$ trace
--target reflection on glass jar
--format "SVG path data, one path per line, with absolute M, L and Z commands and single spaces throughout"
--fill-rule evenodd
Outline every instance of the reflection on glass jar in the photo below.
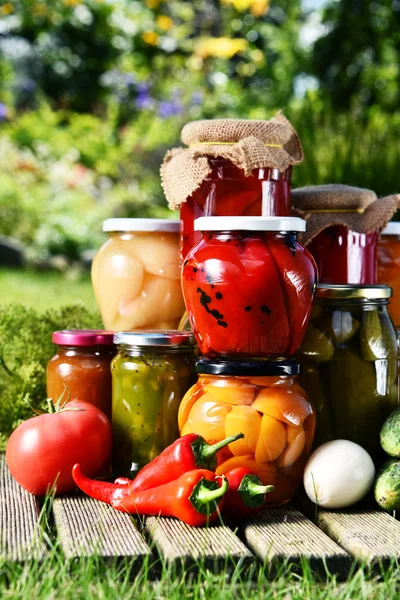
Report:
M 179 437 L 177 418 L 179 406 L 183 396 L 195 380 L 193 338 L 189 332 L 177 331 L 139 331 L 118 333 L 114 336 L 118 348 L 118 353 L 112 362 L 112 417 L 113 439 L 113 470 L 115 475 L 132 477 L 143 466 L 152 460 L 166 447 Z
M 205 355 L 246 356 L 292 356 L 297 350 L 303 337 L 310 314 L 317 276 L 315 264 L 310 254 L 297 240 L 297 232 L 305 229 L 305 221 L 290 217 L 205 217 L 196 221 L 195 227 L 203 232 L 201 242 L 190 251 L 184 263 L 182 274 L 183 291 L 190 322 L 201 352 Z
M 180 222 L 160 219 L 109 219 L 103 223 L 103 231 L 109 232 L 109 238 L 101 248 L 94 259 L 92 267 L 92 281 L 96 299 L 105 327 L 110 330 L 117 331 L 143 328 L 162 329 L 175 329 L 184 311 L 184 305 L 180 281 L 179 254 L 179 234 Z
M 244 437 L 218 452 L 217 474 L 223 474 L 236 467 L 247 467 L 257 474 L 265 485 L 273 484 L 276 490 L 267 496 L 267 505 L 278 505 L 289 501 L 294 495 L 301 481 L 306 461 L 310 453 L 315 427 L 315 417 L 313 408 L 304 391 L 295 380 L 300 366 L 292 361 L 273 362 L 257 361 L 236 362 L 230 361 L 216 362 L 202 358 L 196 364 L 196 369 L 199 374 L 198 382 L 189 390 L 182 401 L 179 411 L 179 426 L 181 434 L 196 433 L 202 435 L 210 445 L 241 432 Z
M 200 241 L 200 233 L 194 230 L 194 219 L 205 216 L 289 216 L 291 211 L 290 200 L 290 183 L 292 166 L 282 173 L 277 169 L 269 168 L 255 169 L 251 176 L 245 176 L 244 172 L 227 159 L 207 157 L 212 171 L 204 180 L 200 186 L 181 206 L 182 231 L 181 246 L 181 256 L 183 261 L 190 249 Z
M 385 419 L 398 405 L 397 344 L 396 332 L 386 309 L 391 292 L 388 286 L 353 286 L 319 285 L 310 322 L 298 355 L 303 367 L 299 380 L 313 401 L 317 415 L 316 446 L 333 439 L 347 439 L 358 443 L 368 451 L 376 462 L 380 462 L 382 455 L 379 438 L 381 427 Z
M 388 224 L 382 232 L 378 242 L 378 283 L 391 286 L 393 294 L 389 307 L 389 313 L 396 327 L 400 326 L 400 223 L 394 222 Z

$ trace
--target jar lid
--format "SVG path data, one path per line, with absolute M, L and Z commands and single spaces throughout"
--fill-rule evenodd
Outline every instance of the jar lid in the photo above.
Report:
M 400 222 L 389 222 L 386 227 L 382 230 L 381 234 L 384 235 L 400 235 Z
M 306 221 L 297 217 L 288 217 L 234 216 L 213 216 L 209 217 L 200 217 L 194 221 L 194 227 L 195 231 L 230 231 L 234 230 L 245 231 L 263 231 L 286 232 L 304 232 L 306 229 Z
M 352 284 L 344 285 L 322 284 L 318 284 L 316 292 L 316 298 L 321 299 L 361 299 L 370 300 L 387 299 L 392 296 L 392 289 L 390 286 L 382 285 L 358 285 Z
M 261 360 L 235 361 L 215 360 L 204 358 L 200 358 L 196 363 L 196 371 L 200 374 L 221 375 L 244 376 L 287 376 L 298 375 L 301 370 L 300 364 L 292 360 L 284 361 L 271 361 Z
M 122 344 L 132 346 L 146 346 L 175 347 L 195 344 L 195 340 L 193 335 L 190 331 L 172 330 L 137 330 L 131 331 L 119 332 L 114 334 L 114 343 L 118 345 Z
M 136 218 L 112 218 L 104 221 L 103 224 L 103 232 L 179 232 L 180 228 L 180 220 Z
M 74 346 L 78 346 L 113 345 L 113 339 L 114 333 L 110 331 L 96 330 L 62 330 L 53 332 L 52 337 L 52 342 L 57 345 Z

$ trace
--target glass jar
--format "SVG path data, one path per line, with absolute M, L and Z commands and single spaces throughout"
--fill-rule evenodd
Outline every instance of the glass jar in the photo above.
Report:
M 389 306 L 389 313 L 396 327 L 400 327 L 400 223 L 394 222 L 390 222 L 382 232 L 378 242 L 378 283 L 391 286 L 393 291 L 393 296 Z
M 46 375 L 47 381 L 47 397 L 52 398 L 54 405 L 67 387 L 69 401 L 81 401 L 90 403 L 96 406 L 105 413 L 107 417 L 111 420 L 111 376 L 110 363 L 116 352 L 112 332 L 93 330 L 66 330 L 53 332 L 52 337 L 53 343 L 57 345 L 57 351 L 54 357 L 48 362 Z
M 305 230 L 305 220 L 289 217 L 202 217 L 195 222 L 195 229 L 203 232 L 200 243 L 190 251 L 184 263 L 182 274 L 183 290 L 189 319 L 200 350 L 205 355 L 241 356 L 257 357 L 292 356 L 300 346 L 310 314 L 317 276 L 315 264 L 310 254 L 297 240 L 297 232 Z
M 382 455 L 379 436 L 381 427 L 387 417 L 398 405 L 397 344 L 396 332 L 388 314 L 387 307 L 391 291 L 388 286 L 318 285 L 312 316 L 298 356 L 303 368 L 299 381 L 313 401 L 316 411 L 318 424 L 315 441 L 316 446 L 333 439 L 347 439 L 362 445 L 378 463 Z
M 377 246 L 378 232 L 365 234 L 350 230 L 346 226 L 336 225 L 325 229 L 311 240 L 307 248 L 313 256 L 317 265 L 320 283 L 335 284 L 363 284 L 372 285 L 376 283 L 377 259 Z
M 118 353 L 112 362 L 112 418 L 113 440 L 113 470 L 116 476 L 134 476 L 138 470 L 153 459 L 164 449 L 179 437 L 177 418 L 179 406 L 182 398 L 195 379 L 194 339 L 190 332 L 174 331 L 143 331 L 118 333 L 113 337 L 118 347 Z
M 290 184 L 292 167 L 282 172 L 274 168 L 265 168 L 255 169 L 250 177 L 245 176 L 244 171 L 225 158 L 207 158 L 212 170 L 200 186 L 186 201 L 181 207 L 182 230 L 181 235 L 181 257 L 183 261 L 190 249 L 200 241 L 200 233 L 194 230 L 194 220 L 200 217 L 210 216 L 289 216 L 291 212 Z
M 162 329 L 175 329 L 184 311 L 184 305 L 180 281 L 179 252 L 179 234 L 180 222 L 163 219 L 109 219 L 103 223 L 103 231 L 109 232 L 109 238 L 95 256 L 92 267 L 92 282 L 96 299 L 105 327 L 113 331 L 129 330 L 141 328 Z
M 195 365 L 199 376 L 197 383 L 187 392 L 180 406 L 178 419 L 181 435 L 192 433 L 201 434 L 211 445 L 227 437 L 241 432 L 245 437 L 224 448 L 218 453 L 217 474 L 223 474 L 236 467 L 248 467 L 257 474 L 265 485 L 271 484 L 275 486 L 275 491 L 267 495 L 267 505 L 278 505 L 289 501 L 294 495 L 302 479 L 304 468 L 311 449 L 315 427 L 315 416 L 313 407 L 304 391 L 296 381 L 300 366 L 292 361 L 273 362 L 261 361 L 214 361 L 202 358 Z

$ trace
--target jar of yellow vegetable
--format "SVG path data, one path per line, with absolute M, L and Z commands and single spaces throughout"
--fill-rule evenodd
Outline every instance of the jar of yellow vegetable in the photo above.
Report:
M 107 219 L 103 224 L 103 231 L 108 233 L 109 238 L 95 256 L 92 267 L 92 282 L 97 303 L 106 329 L 113 331 L 129 330 L 142 328 L 163 329 L 176 329 L 185 310 L 180 281 L 179 254 L 179 236 L 180 222 L 163 219 L 121 219 Z
M 304 468 L 312 446 L 315 427 L 315 416 L 313 407 L 304 391 L 296 381 L 301 366 L 293 361 L 272 362 L 268 361 L 214 361 L 203 358 L 196 362 L 196 369 L 199 375 L 198 382 L 187 392 L 180 405 L 178 419 L 181 436 L 190 433 L 201 434 L 210 445 L 241 431 L 245 436 L 220 451 L 217 474 L 223 474 L 236 467 L 247 467 L 257 474 L 264 485 L 273 484 L 276 490 L 267 495 L 267 505 L 278 505 L 289 501 L 294 495 L 302 479 Z
M 112 382 L 113 470 L 115 475 L 132 477 L 142 467 L 178 438 L 179 434 L 177 417 L 180 403 L 185 393 L 195 381 L 194 339 L 191 333 L 186 331 L 147 331 L 121 332 L 114 335 L 114 342 L 119 349 L 111 364 Z

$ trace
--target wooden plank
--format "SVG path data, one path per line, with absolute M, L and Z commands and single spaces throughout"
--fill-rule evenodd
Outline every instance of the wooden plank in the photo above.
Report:
M 357 558 L 369 562 L 388 561 L 400 558 L 400 522 L 386 513 L 375 510 L 363 510 L 347 512 L 326 511 L 319 509 L 317 516 L 318 526 L 329 535 L 342 547 Z
M 263 562 L 272 566 L 286 562 L 299 565 L 303 558 L 309 559 L 312 569 L 325 570 L 325 564 L 331 573 L 345 573 L 351 565 L 352 560 L 349 555 L 293 506 L 287 505 L 283 507 L 266 509 L 247 520 L 241 527 L 244 540 L 247 544 Z
M 119 512 L 104 504 L 86 496 L 76 495 L 69 495 L 54 500 L 53 509 L 57 531 L 65 554 L 68 558 L 88 556 L 95 554 L 104 557 L 121 557 L 126 556 L 135 557 L 137 564 L 141 564 L 152 552 L 139 532 L 133 519 L 130 515 Z
M 148 517 L 145 523 L 146 530 L 160 552 L 162 558 L 166 563 L 185 567 L 199 561 L 205 567 L 216 570 L 227 570 L 236 567 L 245 569 L 256 561 L 254 556 L 229 527 L 222 525 L 212 525 L 200 528 L 190 527 L 175 519 L 170 518 Z
M 0 557 L 7 560 L 20 562 L 34 559 L 39 560 L 43 558 L 46 552 L 46 547 L 42 537 L 42 531 L 38 519 L 40 510 L 36 498 L 21 488 L 12 477 L 6 464 L 4 455 L 0 455 Z

